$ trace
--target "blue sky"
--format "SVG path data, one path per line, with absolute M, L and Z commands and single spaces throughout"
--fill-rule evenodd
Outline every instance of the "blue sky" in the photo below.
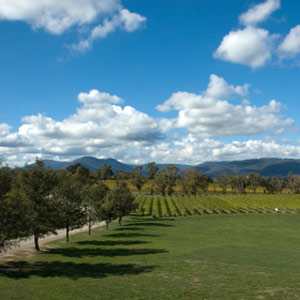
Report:
M 300 3 L 289 0 L 242 1 L 156 0 L 61 0 L 0 0 L 0 89 L 1 95 L 0 128 L 0 156 L 4 162 L 13 166 L 31 162 L 37 157 L 61 160 L 69 160 L 85 155 L 103 158 L 112 157 L 124 162 L 140 164 L 150 161 L 195 164 L 210 160 L 236 160 L 264 157 L 287 157 L 300 158 L 299 127 L 298 119 L 300 90 L 300 20 L 299 15 Z

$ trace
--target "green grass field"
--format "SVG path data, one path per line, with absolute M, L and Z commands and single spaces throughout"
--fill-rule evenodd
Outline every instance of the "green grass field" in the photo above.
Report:
M 15 299 L 26 300 L 43 299 L 47 300 L 124 299 L 270 299 L 300 299 L 300 214 L 213 214 L 209 215 L 155 219 L 150 217 L 132 216 L 127 218 L 122 227 L 114 223 L 108 232 L 103 228 L 95 230 L 89 238 L 86 233 L 74 235 L 68 245 L 62 240 L 49 243 L 44 253 L 36 255 L 30 259 L 11 262 L 7 261 L 0 262 L 0 299 L 11 300 Z

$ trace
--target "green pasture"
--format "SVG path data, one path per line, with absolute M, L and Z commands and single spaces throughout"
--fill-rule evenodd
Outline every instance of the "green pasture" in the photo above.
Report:
M 68 245 L 62 239 L 48 244 L 42 253 L 37 254 L 30 259 L 20 258 L 14 261 L 4 260 L 0 261 L 0 299 L 19 300 L 33 300 L 37 299 L 50 300 L 98 300 L 188 299 L 300 299 L 300 214 L 212 214 L 210 215 L 155 219 L 151 217 L 135 215 L 127 218 L 121 227 L 114 222 L 108 232 L 103 228 L 94 230 L 90 237 L 84 232 L 71 237 L 71 241 Z

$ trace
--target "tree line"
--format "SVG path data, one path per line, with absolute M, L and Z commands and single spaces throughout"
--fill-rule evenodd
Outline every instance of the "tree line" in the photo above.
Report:
M 66 240 L 69 241 L 69 234 L 70 230 L 81 227 L 87 224 L 89 229 L 89 235 L 93 224 L 98 221 L 105 221 L 107 228 L 110 222 L 115 219 L 119 219 L 121 225 L 122 217 L 128 214 L 135 209 L 135 199 L 125 182 L 118 182 L 111 191 L 102 181 L 93 176 L 87 168 L 79 165 L 71 166 L 64 170 L 59 170 L 55 171 L 49 168 L 40 160 L 36 160 L 35 164 L 25 169 L 11 169 L 7 167 L 0 166 L 0 252 L 11 246 L 17 244 L 20 240 L 33 236 L 34 240 L 35 249 L 39 251 L 39 239 L 60 229 L 66 229 Z
M 256 193 L 258 188 L 262 188 L 263 192 L 271 194 L 280 193 L 285 189 L 289 189 L 291 193 L 300 193 L 300 176 L 289 173 L 288 177 L 264 177 L 252 172 L 247 175 L 246 174 L 236 175 L 231 175 L 227 172 L 220 173 L 214 180 L 210 177 L 200 172 L 195 168 L 189 167 L 181 172 L 179 170 L 175 165 L 168 165 L 164 168 L 160 168 L 153 162 L 146 165 L 147 174 L 149 179 L 153 179 L 150 189 L 150 194 L 158 193 L 164 196 L 167 194 L 171 195 L 175 192 L 175 187 L 180 187 L 181 193 L 195 195 L 200 192 L 207 192 L 211 184 L 215 192 L 218 186 L 225 194 L 230 186 L 231 193 L 246 194 L 246 189 Z M 142 176 L 142 166 L 136 167 L 128 178 L 131 178 L 131 182 L 137 189 L 140 192 L 146 181 L 146 177 Z
M 258 187 L 262 187 L 265 193 L 281 193 L 283 189 L 288 188 L 293 193 L 300 193 L 300 176 L 289 174 L 287 178 L 272 177 L 266 178 L 252 172 L 247 175 L 231 175 L 225 172 L 219 174 L 215 180 L 193 168 L 187 168 L 181 172 L 175 165 L 170 165 L 160 168 L 153 162 L 146 164 L 147 177 L 142 166 L 137 166 L 130 172 L 118 171 L 113 173 L 110 165 L 106 164 L 94 172 L 78 164 L 69 166 L 65 169 L 55 171 L 46 166 L 41 160 L 36 160 L 35 164 L 23 169 L 13 169 L 0 165 L 0 251 L 16 243 L 21 239 L 33 236 L 35 247 L 39 251 L 39 239 L 62 228 L 66 229 L 66 238 L 68 242 L 70 230 L 88 225 L 90 235 L 93 224 L 98 221 L 105 221 L 107 228 L 112 220 L 119 219 L 120 225 L 123 217 L 135 209 L 135 199 L 127 185 L 128 181 L 135 186 L 139 194 L 146 182 L 150 183 L 149 194 L 159 193 L 164 196 L 173 194 L 176 189 L 180 189 L 181 193 L 195 195 L 199 193 L 207 192 L 210 185 L 214 187 L 219 186 L 224 194 L 230 186 L 231 192 L 243 194 L 250 189 L 255 194 Z M 111 189 L 105 184 L 105 180 L 116 180 L 115 186 Z
M 232 192 L 235 193 L 246 194 L 246 188 L 251 190 L 255 194 L 259 186 L 262 188 L 264 193 L 273 194 L 277 193 L 281 193 L 285 189 L 289 189 L 291 193 L 297 194 L 300 193 L 300 175 L 293 175 L 289 172 L 288 177 L 272 177 L 270 178 L 261 176 L 256 173 L 250 173 L 247 175 L 231 175 L 227 172 L 223 172 L 218 175 L 215 181 L 216 184 L 221 188 L 223 193 L 227 192 L 228 187 L 230 187 Z

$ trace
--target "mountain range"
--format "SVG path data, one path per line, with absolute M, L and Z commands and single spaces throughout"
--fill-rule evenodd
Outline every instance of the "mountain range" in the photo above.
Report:
M 272 176 L 286 177 L 290 172 L 295 175 L 300 175 L 300 160 L 294 159 L 266 158 L 260 159 L 253 159 L 237 161 L 229 161 L 207 162 L 193 166 L 191 165 L 175 164 L 181 172 L 188 167 L 193 167 L 205 174 L 215 178 L 219 173 L 226 172 L 233 175 L 238 174 L 246 174 L 254 172 L 266 177 L 274 177 Z M 110 164 L 113 172 L 120 171 L 130 172 L 137 166 L 134 165 L 122 163 L 112 158 L 106 159 L 100 159 L 93 157 L 86 156 L 72 161 L 66 162 L 50 160 L 44 160 L 45 164 L 55 170 L 58 169 L 62 169 L 74 164 L 79 164 L 90 169 L 91 171 L 95 171 L 103 166 L 103 164 Z M 156 164 L 160 169 L 168 165 L 166 164 Z M 143 174 L 146 175 L 146 163 L 143 167 Z

